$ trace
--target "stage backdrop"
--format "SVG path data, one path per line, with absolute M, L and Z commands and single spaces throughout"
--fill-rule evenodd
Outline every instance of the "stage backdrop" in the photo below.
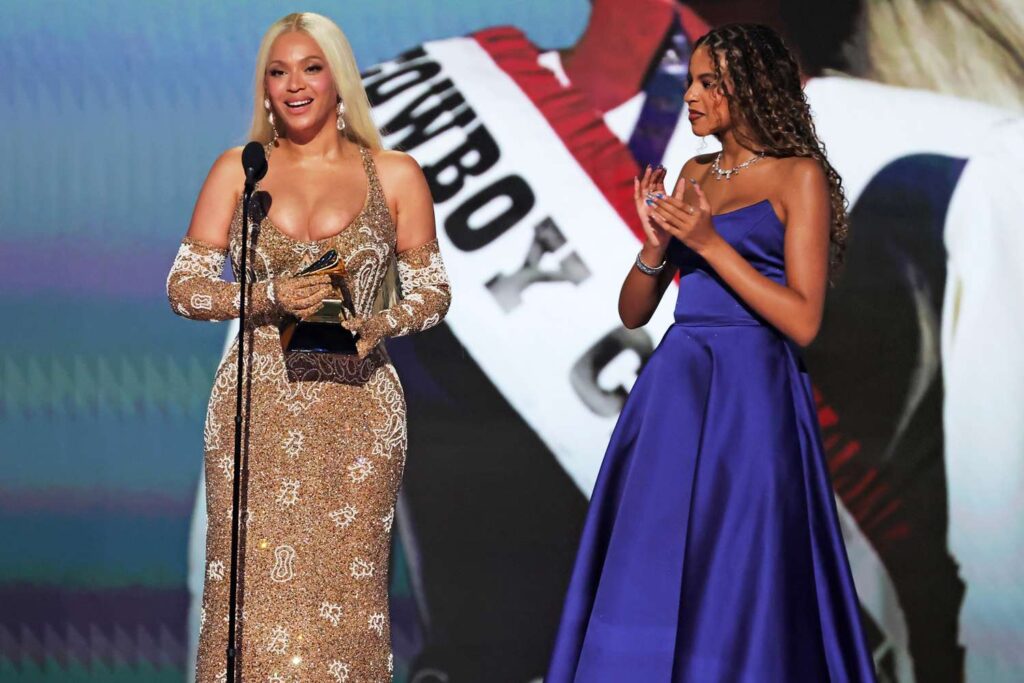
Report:
M 586 505 L 607 439 L 634 378 L 671 320 L 670 300 L 645 330 L 623 330 L 615 314 L 616 291 L 639 245 L 629 193 L 638 165 L 663 162 L 673 174 L 692 154 L 716 148 L 716 141 L 694 139 L 676 105 L 691 44 L 707 26 L 730 20 L 768 20 L 791 36 L 812 76 L 806 88 L 821 136 L 846 185 L 852 220 L 848 266 L 830 296 L 823 333 L 807 352 L 844 533 L 881 682 L 1011 683 L 1024 677 L 1024 592 L 1017 569 L 1024 560 L 1024 479 L 1022 274 L 1024 120 L 1016 113 L 1020 79 L 999 80 L 1024 58 L 1010 17 L 1000 41 L 982 30 L 991 2 L 961 16 L 943 4 L 836 3 L 811 11 L 797 3 L 632 1 L 635 12 L 676 11 L 644 82 L 613 102 L 599 86 L 572 83 L 561 59 L 588 30 L 609 51 L 636 37 L 589 16 L 614 10 L 615 1 L 389 2 L 7 3 L 0 10 L 7 96 L 0 99 L 0 314 L 7 325 L 0 352 L 0 681 L 186 681 L 191 671 L 203 571 L 202 422 L 213 373 L 232 329 L 176 318 L 166 304 L 164 281 L 206 170 L 221 150 L 245 142 L 255 49 L 270 22 L 297 8 L 321 12 L 338 21 L 351 39 L 386 144 L 412 153 L 425 169 L 437 205 L 438 233 L 454 286 L 454 305 L 443 327 L 388 344 L 408 393 L 411 439 L 391 573 L 397 682 L 529 683 L 542 678 Z M 988 65 L 977 77 L 939 48 L 956 37 L 965 63 Z

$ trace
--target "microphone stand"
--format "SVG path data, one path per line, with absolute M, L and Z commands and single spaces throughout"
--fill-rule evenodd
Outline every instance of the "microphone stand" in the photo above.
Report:
M 247 284 L 248 284 L 247 247 L 249 240 L 249 205 L 255 185 L 253 178 L 256 170 L 246 167 L 246 179 L 244 187 L 242 208 L 241 245 L 239 283 L 240 287 L 239 308 L 239 325 L 237 363 L 236 406 L 231 528 L 231 548 L 228 631 L 226 678 L 227 683 L 234 683 L 237 651 L 235 646 L 236 636 L 236 617 L 238 570 L 238 550 L 240 531 L 239 509 L 240 505 L 243 398 L 243 372 L 246 326 L 246 301 L 248 297 Z

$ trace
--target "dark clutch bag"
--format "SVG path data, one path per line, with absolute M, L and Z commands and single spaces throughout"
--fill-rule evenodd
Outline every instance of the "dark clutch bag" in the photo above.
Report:
M 314 353 L 324 353 L 356 355 L 355 335 L 340 325 L 340 321 L 355 317 L 351 294 L 345 281 L 346 272 L 343 263 L 335 250 L 331 249 L 324 253 L 318 260 L 300 271 L 297 276 L 324 273 L 330 274 L 334 295 L 324 300 L 320 310 L 304 320 L 291 319 L 284 322 L 280 327 L 282 349 L 287 352 Z

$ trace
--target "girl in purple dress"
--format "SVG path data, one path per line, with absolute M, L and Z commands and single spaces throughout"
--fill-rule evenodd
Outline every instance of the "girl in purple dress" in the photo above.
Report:
M 635 184 L 635 201 L 647 237 L 622 287 L 618 308 L 624 324 L 631 329 L 647 323 L 672 279 L 680 277 L 674 322 L 636 381 L 615 428 L 592 497 L 546 683 L 867 683 L 875 681 L 823 452 L 811 386 L 799 352 L 818 334 L 830 271 L 840 264 L 848 226 L 843 188 L 818 139 L 801 86 L 798 64 L 777 34 L 761 25 L 730 25 L 714 29 L 694 44 L 685 99 L 694 133 L 717 137 L 722 152 L 695 157 L 685 164 L 670 196 L 664 189 L 665 169 L 648 167 Z

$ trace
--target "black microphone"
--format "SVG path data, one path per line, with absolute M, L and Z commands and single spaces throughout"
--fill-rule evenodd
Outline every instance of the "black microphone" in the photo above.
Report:
M 248 267 L 249 217 L 250 199 L 256 182 L 265 176 L 268 166 L 264 147 L 256 141 L 251 141 L 242 149 L 242 164 L 246 175 L 242 207 L 242 233 L 239 278 L 240 291 L 239 306 L 239 329 L 237 353 L 236 402 L 231 520 L 232 521 L 228 621 L 228 644 L 226 652 L 227 680 L 235 681 L 236 645 L 236 615 L 239 570 L 238 557 L 240 537 L 239 517 L 242 483 L 239 473 L 241 469 L 242 417 L 247 411 L 243 412 L 243 370 L 246 347 L 247 283 L 250 278 Z
M 242 153 L 242 163 L 246 176 L 246 185 L 251 188 L 257 182 L 263 178 L 267 172 L 268 166 L 265 151 L 263 147 L 259 142 L 251 141 L 244 146 Z

